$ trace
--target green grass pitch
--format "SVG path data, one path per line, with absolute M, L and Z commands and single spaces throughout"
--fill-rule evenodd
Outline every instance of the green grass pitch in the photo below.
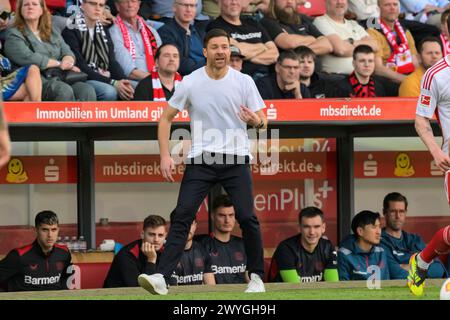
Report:
M 394 280 L 381 282 L 381 289 L 367 289 L 365 281 L 355 281 L 332 283 L 285 284 L 277 283 L 266 284 L 267 293 L 244 294 L 245 285 L 192 286 L 171 287 L 168 296 L 152 296 L 141 288 L 94 289 L 86 290 L 55 291 L 41 292 L 0 293 L 0 299 L 9 299 L 82 300 L 229 300 L 349 300 L 438 300 L 440 288 L 445 279 L 428 280 L 424 296 L 416 297 L 411 294 L 403 281 Z

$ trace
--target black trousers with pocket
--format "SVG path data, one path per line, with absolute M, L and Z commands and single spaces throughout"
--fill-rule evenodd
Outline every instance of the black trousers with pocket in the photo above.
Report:
M 216 182 L 221 184 L 232 200 L 237 220 L 241 228 L 247 259 L 247 269 L 249 273 L 257 273 L 262 279 L 264 274 L 264 263 L 263 250 L 260 226 L 253 208 L 252 182 L 250 169 L 247 156 L 244 163 L 234 156 L 233 163 L 225 162 L 206 164 L 203 160 L 196 158 L 191 160 L 191 164 L 187 164 L 181 184 L 176 208 L 172 211 L 170 219 L 171 223 L 166 243 L 162 254 L 159 259 L 157 272 L 163 274 L 167 282 L 183 253 L 190 227 L 202 202 Z

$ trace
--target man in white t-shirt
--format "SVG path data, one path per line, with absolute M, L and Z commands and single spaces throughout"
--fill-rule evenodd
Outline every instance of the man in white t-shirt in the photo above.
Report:
M 224 30 L 212 29 L 206 35 L 204 41 L 204 54 L 207 60 L 206 66 L 196 70 L 184 78 L 175 91 L 161 117 L 158 129 L 162 174 L 166 180 L 173 182 L 172 171 L 175 167 L 169 151 L 169 139 L 172 120 L 181 110 L 188 109 L 191 122 L 192 147 L 189 153 L 176 207 L 171 214 L 171 224 L 164 251 L 161 255 L 156 275 L 140 275 L 138 281 L 141 286 L 152 294 L 168 294 L 167 283 L 183 252 L 190 225 L 194 219 L 200 205 L 210 190 L 216 183 L 220 183 L 228 193 L 233 202 L 237 219 L 243 232 L 244 247 L 248 258 L 247 268 L 250 279 L 246 292 L 265 292 L 262 280 L 264 273 L 263 249 L 259 223 L 253 209 L 252 183 L 249 162 L 250 157 L 247 124 L 259 130 L 267 128 L 267 120 L 262 110 L 265 106 L 252 78 L 229 67 L 230 53 L 230 38 Z
M 347 0 L 326 0 L 326 14 L 315 19 L 314 24 L 320 32 L 326 36 L 331 43 L 333 48 L 333 53 L 321 56 L 322 67 L 322 71 L 329 73 L 334 73 L 348 75 L 353 71 L 352 58 L 353 51 L 356 46 L 363 44 L 369 45 L 376 52 L 378 48 L 376 43 L 362 27 L 356 21 L 344 19 L 344 16 L 348 8 Z

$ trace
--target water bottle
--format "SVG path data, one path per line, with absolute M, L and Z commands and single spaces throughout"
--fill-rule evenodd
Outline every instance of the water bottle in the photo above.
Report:
M 71 240 L 71 251 L 74 252 L 78 252 L 79 250 L 79 245 L 77 239 L 76 235 L 75 237 L 74 235 Z
M 87 250 L 87 242 L 84 238 L 84 236 L 80 236 L 79 239 L 79 251 L 85 253 Z
M 64 239 L 63 244 L 66 245 L 69 250 L 71 250 L 71 245 L 69 236 L 65 236 Z

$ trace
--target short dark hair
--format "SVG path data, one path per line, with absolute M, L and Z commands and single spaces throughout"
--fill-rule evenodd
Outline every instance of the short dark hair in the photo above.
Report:
M 436 37 L 431 36 L 427 36 L 422 39 L 421 40 L 418 45 L 417 48 L 419 54 L 422 53 L 424 44 L 428 42 L 434 42 L 438 43 L 441 49 L 442 52 L 443 50 L 443 46 L 441 40 Z
M 323 221 L 324 217 L 324 214 L 322 210 L 316 207 L 310 206 L 311 207 L 306 207 L 304 208 L 299 212 L 298 221 L 300 225 L 303 218 L 312 218 L 318 216 L 320 216 Z
M 166 226 L 166 222 L 164 218 L 158 215 L 150 215 L 146 217 L 143 224 L 143 230 L 147 229 L 148 228 L 156 228 L 162 226 Z
M 229 40 L 227 41 L 230 42 L 230 37 L 228 33 L 225 30 L 217 28 L 214 28 L 212 29 L 206 33 L 203 44 L 203 47 L 206 48 L 209 42 L 212 38 L 221 37 L 225 37 Z
M 384 197 L 383 204 L 383 214 L 387 214 L 386 213 L 389 207 L 389 202 L 393 201 L 394 202 L 404 202 L 405 204 L 405 209 L 407 210 L 408 205 L 408 201 L 406 197 L 403 195 L 397 192 L 391 192 Z
M 169 46 L 174 46 L 178 51 L 178 47 L 175 44 L 171 43 L 165 43 L 163 44 L 159 47 L 157 49 L 155 55 L 155 59 L 158 59 L 160 57 L 162 49 L 165 47 L 171 45 Z
M 223 207 L 232 207 L 233 205 L 233 204 L 230 197 L 229 196 L 225 194 L 221 194 L 215 198 L 212 204 L 212 212 L 215 212 L 218 208 Z
M 56 213 L 50 210 L 45 210 L 38 213 L 35 218 L 35 227 L 37 228 L 42 224 L 52 225 L 59 224 L 58 218 Z
M 308 57 L 312 57 L 315 61 L 316 59 L 316 55 L 313 50 L 306 46 L 299 46 L 294 50 L 298 57 L 298 59 L 302 59 Z
M 277 63 L 280 64 L 286 59 L 299 60 L 298 56 L 296 52 L 292 50 L 285 50 L 287 51 L 282 51 L 279 55 L 277 59 Z
M 363 45 L 359 45 L 356 47 L 355 48 L 353 52 L 353 60 L 357 59 L 356 58 L 356 55 L 359 53 L 367 54 L 374 53 L 374 50 L 370 46 L 362 44 Z
M 364 210 L 355 215 L 356 216 L 352 219 L 351 228 L 355 236 L 358 236 L 357 232 L 357 228 L 361 227 L 362 228 L 363 228 L 368 225 L 375 225 L 376 221 L 381 219 L 380 218 L 380 214 L 377 212 L 373 212 L 368 210 Z

